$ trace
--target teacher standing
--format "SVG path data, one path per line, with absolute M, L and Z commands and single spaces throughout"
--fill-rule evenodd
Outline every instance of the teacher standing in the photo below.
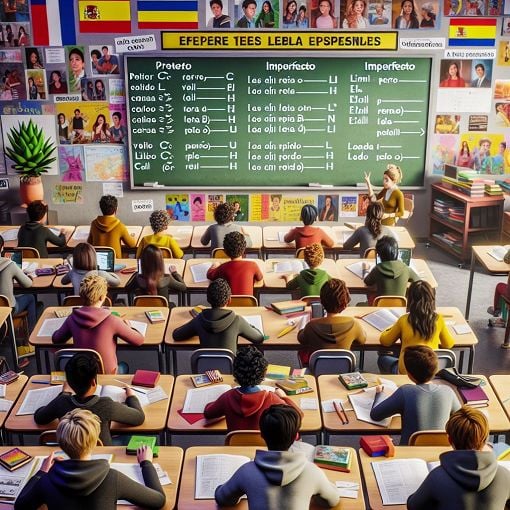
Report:
M 371 202 L 379 201 L 383 204 L 384 210 L 384 215 L 381 224 L 389 226 L 395 225 L 399 217 L 402 217 L 404 213 L 404 196 L 398 185 L 402 179 L 402 172 L 400 167 L 389 163 L 383 175 L 383 189 L 376 195 L 372 187 L 370 180 L 371 173 L 365 173 L 365 181 L 368 187 L 369 195 Z

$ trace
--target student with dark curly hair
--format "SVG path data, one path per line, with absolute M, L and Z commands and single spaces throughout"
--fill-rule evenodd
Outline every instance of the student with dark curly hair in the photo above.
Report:
M 173 237 L 165 232 L 165 231 L 170 223 L 170 218 L 168 214 L 165 210 L 157 210 L 151 213 L 149 221 L 154 234 L 149 235 L 142 238 L 138 246 L 136 254 L 136 258 L 140 258 L 143 249 L 150 244 L 160 247 L 164 247 L 170 249 L 172 253 L 172 258 L 183 258 L 184 254 L 177 242 Z
M 66 239 L 64 230 L 61 230 L 59 235 L 54 234 L 48 227 L 44 226 L 47 217 L 48 207 L 42 200 L 37 200 L 30 203 L 27 208 L 28 221 L 18 229 L 18 246 L 32 247 L 37 249 L 41 258 L 48 258 L 47 242 L 59 247 L 66 246 Z
M 214 217 L 216 224 L 208 227 L 202 236 L 200 241 L 203 246 L 207 246 L 211 242 L 211 249 L 220 248 L 223 246 L 223 240 L 226 234 L 233 231 L 237 231 L 243 233 L 246 238 L 247 246 L 251 248 L 251 240 L 248 234 L 237 224 L 233 223 L 235 215 L 235 208 L 232 203 L 222 202 L 217 205 L 214 211 Z
M 360 323 L 356 318 L 340 315 L 350 302 L 350 295 L 344 281 L 334 278 L 324 283 L 320 292 L 321 302 L 327 313 L 326 317 L 313 319 L 298 333 L 298 342 L 306 348 L 297 352 L 304 367 L 308 364 L 309 357 L 315 350 L 336 348 L 349 350 L 353 342 L 363 345 L 366 341 L 366 335 Z
M 298 275 L 294 276 L 291 274 L 282 275 L 282 279 L 286 280 L 286 289 L 297 290 L 301 297 L 306 296 L 319 295 L 323 284 L 328 281 L 330 277 L 325 270 L 319 268 L 324 259 L 324 252 L 322 246 L 316 242 L 305 247 L 304 254 L 304 260 L 309 267 L 301 271 Z
M 207 290 L 207 300 L 211 306 L 203 311 L 186 324 L 174 330 L 172 338 L 176 341 L 185 340 L 199 335 L 201 347 L 214 348 L 226 348 L 236 353 L 238 335 L 254 343 L 261 343 L 264 339 L 262 332 L 252 326 L 242 317 L 237 315 L 232 311 L 224 308 L 230 300 L 231 290 L 226 280 L 220 278 L 211 282 Z
M 291 399 L 287 397 L 282 389 L 277 389 L 273 392 L 264 390 L 258 386 L 264 379 L 268 364 L 262 353 L 254 346 L 247 346 L 239 349 L 236 354 L 233 370 L 234 377 L 239 386 L 230 390 L 223 394 L 214 402 L 207 404 L 204 411 L 204 418 L 209 419 L 214 419 L 225 416 L 228 431 L 237 430 L 257 430 L 259 426 L 259 420 L 263 411 L 273 404 L 286 404 L 295 407 L 302 417 L 302 412 Z
M 297 250 L 313 243 L 318 243 L 330 248 L 334 246 L 334 240 L 329 237 L 320 227 L 313 227 L 312 224 L 317 220 L 318 214 L 318 210 L 314 205 L 306 204 L 302 209 L 300 218 L 303 223 L 304 227 L 296 227 L 290 230 L 284 237 L 284 241 L 287 243 L 295 242 Z
M 136 240 L 131 236 L 126 227 L 116 216 L 118 205 L 117 197 L 110 195 L 106 195 L 101 197 L 99 204 L 102 214 L 92 221 L 87 242 L 95 246 L 108 246 L 114 248 L 116 258 L 122 258 L 122 242 L 129 248 L 134 248 L 136 245 Z
M 231 260 L 222 264 L 216 263 L 211 266 L 207 273 L 207 278 L 214 280 L 218 278 L 223 278 L 228 282 L 234 295 L 254 295 L 253 285 L 255 281 L 262 281 L 263 275 L 257 263 L 249 260 L 243 260 L 246 247 L 246 242 L 245 237 L 241 232 L 233 231 L 224 236 L 223 247 L 226 254 Z

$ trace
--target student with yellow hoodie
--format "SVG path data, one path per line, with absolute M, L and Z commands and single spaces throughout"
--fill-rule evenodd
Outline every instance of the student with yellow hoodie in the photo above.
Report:
M 149 219 L 151 227 L 154 233 L 150 235 L 143 237 L 138 246 L 136 254 L 136 258 L 140 258 L 145 247 L 152 244 L 158 247 L 164 247 L 170 249 L 172 253 L 172 258 L 183 258 L 184 253 L 174 238 L 165 232 L 170 222 L 170 218 L 166 211 L 162 210 L 156 210 L 151 214 Z
M 103 215 L 98 217 L 92 221 L 90 231 L 87 242 L 95 246 L 108 246 L 114 248 L 116 258 L 122 258 L 122 252 L 121 241 L 128 247 L 132 248 L 136 246 L 136 241 L 129 233 L 126 227 L 116 216 L 118 205 L 117 198 L 111 195 L 106 195 L 101 197 L 99 204 Z

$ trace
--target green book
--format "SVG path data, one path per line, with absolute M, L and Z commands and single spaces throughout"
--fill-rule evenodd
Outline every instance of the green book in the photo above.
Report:
M 158 456 L 159 448 L 160 447 L 156 446 L 157 438 L 154 436 L 144 436 L 132 435 L 126 449 L 126 453 L 132 455 L 136 455 L 138 448 L 144 445 L 151 447 L 154 456 Z

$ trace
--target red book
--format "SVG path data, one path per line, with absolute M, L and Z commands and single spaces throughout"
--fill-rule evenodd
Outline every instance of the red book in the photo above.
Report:
M 145 370 L 139 370 L 141 369 L 135 371 L 131 384 L 135 386 L 139 386 L 153 388 L 155 387 L 160 377 L 160 373 L 155 371 Z
M 385 456 L 390 457 L 394 456 L 394 446 L 391 437 L 387 435 L 376 435 L 372 436 L 361 436 L 360 441 L 360 446 L 370 457 Z
M 487 395 L 483 389 L 479 386 L 473 388 L 459 387 L 458 392 L 463 402 L 464 403 L 473 407 L 484 407 L 488 406 L 489 400 Z

